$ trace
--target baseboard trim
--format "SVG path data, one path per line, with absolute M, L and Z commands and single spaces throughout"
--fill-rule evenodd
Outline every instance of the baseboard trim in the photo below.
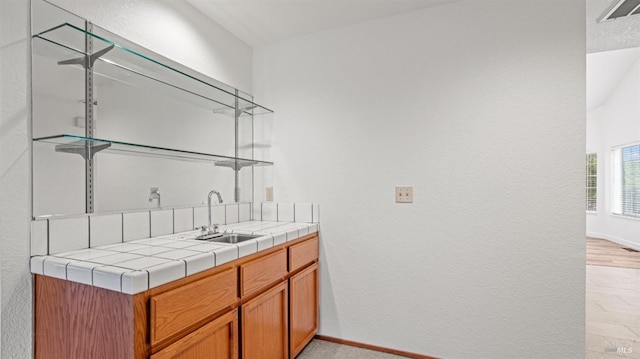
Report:
M 440 358 L 425 355 L 408 352 L 399 350 L 382 347 L 368 344 L 361 343 L 348 340 L 331 337 L 322 335 L 315 335 L 315 339 L 323 340 L 340 344 L 346 345 L 387 353 L 405 357 L 409 358 L 422 359 L 438 359 Z
M 587 237 L 599 239 L 604 239 L 621 245 L 627 247 L 640 251 L 640 244 L 621 238 L 601 233 L 589 232 L 588 231 L 587 236 Z

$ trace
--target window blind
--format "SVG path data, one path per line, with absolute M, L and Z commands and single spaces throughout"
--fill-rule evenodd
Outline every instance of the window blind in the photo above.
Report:
M 615 148 L 612 155 L 612 178 L 613 182 L 612 191 L 612 213 L 632 217 L 640 217 L 640 144 L 635 144 L 630 146 Z
M 586 211 L 593 212 L 597 210 L 597 153 L 588 153 L 586 157 Z

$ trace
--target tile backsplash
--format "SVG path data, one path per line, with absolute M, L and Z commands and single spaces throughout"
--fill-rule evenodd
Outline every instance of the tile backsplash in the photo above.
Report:
M 286 222 L 311 223 L 319 223 L 320 219 L 319 214 L 319 204 L 311 203 L 286 203 L 265 202 L 261 203 L 253 203 L 253 220 L 265 221 Z
M 48 220 L 40 220 L 38 221 L 31 221 L 31 255 L 45 255 L 49 252 L 48 247 Z
M 93 214 L 89 216 L 89 229 L 90 247 L 94 247 L 122 242 L 123 240 L 122 234 L 123 218 L 121 213 L 116 214 L 100 215 Z
M 194 208 L 180 208 L 178 209 L 174 209 L 173 213 L 174 229 L 175 233 L 183 232 L 186 231 L 191 230 L 195 228 L 194 223 Z
M 150 211 L 146 211 L 142 212 L 135 212 L 123 213 L 123 238 L 124 242 L 137 239 L 148 238 L 151 236 Z
M 175 210 L 171 209 L 163 210 L 150 211 L 150 216 L 151 224 L 150 228 L 151 232 L 151 237 L 165 235 L 174 233 Z
M 37 218 L 31 222 L 31 255 L 51 255 L 78 249 L 89 248 L 120 243 L 174 233 L 184 232 L 208 224 L 208 207 L 195 207 L 134 211 L 118 213 L 100 213 L 44 218 Z M 246 203 L 218 204 L 212 207 L 212 222 L 224 225 L 254 220 L 261 221 L 319 223 L 319 205 L 310 203 L 283 203 L 268 202 L 264 203 Z M 169 273 L 176 269 L 168 268 Z M 131 278 L 135 282 L 139 278 Z
M 89 223 L 88 216 L 82 216 L 84 217 L 66 218 L 55 221 L 49 221 L 48 241 L 49 253 L 55 253 L 64 252 L 78 249 L 89 248 Z
M 265 221 L 277 221 L 278 216 L 277 215 L 277 209 L 278 203 L 268 202 L 266 203 L 259 203 L 261 216 L 260 220 Z
M 293 203 L 278 203 L 277 206 L 277 221 L 295 222 L 295 208 Z

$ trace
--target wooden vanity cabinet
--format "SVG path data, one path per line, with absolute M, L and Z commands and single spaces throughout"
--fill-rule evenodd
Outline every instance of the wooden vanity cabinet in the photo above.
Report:
M 314 233 L 301 238 L 137 294 L 131 295 L 65 280 L 35 274 L 35 359 L 47 359 L 91 358 L 96 359 L 276 359 L 294 358 L 315 335 L 318 322 L 318 235 Z

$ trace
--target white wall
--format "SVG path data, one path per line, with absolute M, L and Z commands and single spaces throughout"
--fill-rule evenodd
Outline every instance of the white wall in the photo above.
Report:
M 605 238 L 640 250 L 640 219 L 611 215 L 611 148 L 640 140 L 640 60 L 629 69 L 629 70 L 604 104 L 587 112 L 587 152 L 596 152 L 598 159 L 598 194 L 597 198 L 598 208 L 597 213 L 587 213 L 587 235 L 599 238 Z
M 465 1 L 328 31 L 254 50 L 254 94 L 276 110 L 272 155 L 275 164 L 275 194 L 278 201 L 318 201 L 321 206 L 321 334 L 391 348 L 449 358 L 584 358 L 584 245 L 585 47 L 584 2 L 577 1 Z M 414 204 L 394 203 L 394 185 L 414 185 Z
M 1 314 L 0 358 L 30 358 L 32 329 L 31 278 L 28 268 L 29 262 L 29 238 L 30 202 L 29 171 L 30 165 L 28 120 L 29 116 L 29 80 L 27 67 L 29 50 L 28 9 L 28 0 L 1 0 L 0 5 L 0 175 L 0 230 L 1 294 L 0 298 Z
M 29 94 L 30 90 L 29 63 L 29 0 L 0 0 L 0 55 L 0 215 L 1 309 L 1 358 L 20 359 L 32 357 L 32 284 L 29 266 L 30 174 L 30 111 Z M 91 20 L 97 24 L 163 55 L 245 91 L 251 91 L 251 48 L 205 18 L 191 7 L 181 2 L 143 0 L 90 2 L 75 0 L 56 0 L 55 3 Z

